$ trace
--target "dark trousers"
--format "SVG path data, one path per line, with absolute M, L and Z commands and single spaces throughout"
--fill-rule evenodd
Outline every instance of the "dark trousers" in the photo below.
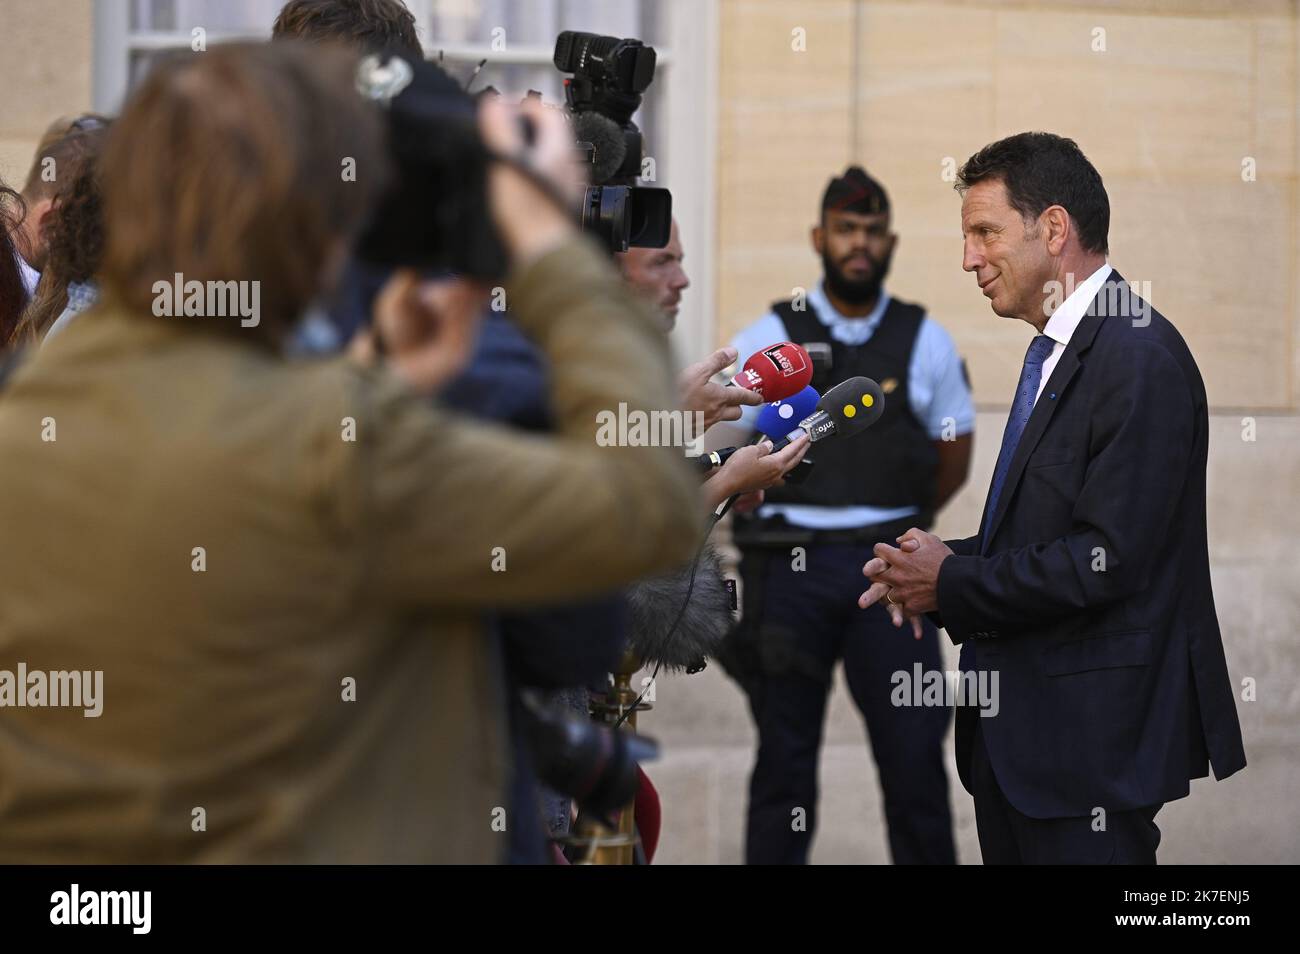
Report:
M 973 790 L 978 835 L 984 864 L 1113 864 L 1154 865 L 1161 834 L 1154 820 L 1163 803 L 1139 809 L 1075 818 L 1037 819 L 1024 815 L 1013 807 L 1001 790 L 986 751 L 983 732 L 976 728 L 971 755 L 970 779 Z
M 869 545 L 817 545 L 806 547 L 806 569 L 794 570 L 790 550 L 745 551 L 742 573 L 749 582 L 761 560 L 766 564 L 761 579 L 761 622 L 756 635 L 765 662 L 750 700 L 760 740 L 750 785 L 746 846 L 746 863 L 805 864 L 816 826 L 818 759 L 831 674 L 837 661 L 842 658 L 851 695 L 864 719 L 879 774 L 893 862 L 903 864 L 956 862 L 942 745 L 952 715 L 948 706 L 897 706 L 891 703 L 897 671 L 911 675 L 918 661 L 925 671 L 942 669 L 937 630 L 927 622 L 922 641 L 914 639 L 909 628 L 896 630 L 883 607 L 860 610 L 856 601 L 868 585 L 861 568 L 872 555 Z

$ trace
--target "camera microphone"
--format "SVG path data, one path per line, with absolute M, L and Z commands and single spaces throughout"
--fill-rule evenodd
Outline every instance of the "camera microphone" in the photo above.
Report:
M 591 181 L 596 184 L 602 184 L 613 178 L 623 165 L 626 155 L 626 141 L 623 131 L 616 123 L 599 113 L 593 112 L 576 113 L 573 118 L 574 133 L 578 141 L 590 143 L 594 150 L 594 162 L 591 172 Z

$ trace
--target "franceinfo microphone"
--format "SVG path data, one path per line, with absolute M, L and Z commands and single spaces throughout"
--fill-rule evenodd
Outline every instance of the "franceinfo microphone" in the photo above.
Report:
M 755 422 L 758 434 L 773 441 L 773 452 L 783 448 L 800 433 L 796 423 L 805 419 L 816 411 L 820 405 L 821 397 L 811 385 L 786 401 L 774 402 L 764 407 Z M 794 486 L 802 485 L 809 477 L 815 465 L 815 461 L 806 455 L 796 466 L 786 473 L 783 479 L 785 483 Z
M 749 357 L 738 374 L 729 382 L 729 386 L 737 386 L 756 392 L 766 401 L 784 400 L 798 393 L 810 383 L 813 371 L 812 362 L 806 350 L 799 345 L 786 341 L 764 348 Z
M 878 420 L 884 409 L 883 391 L 874 380 L 864 377 L 856 377 L 847 380 L 832 388 L 821 398 L 816 411 L 799 422 L 798 430 L 806 432 L 814 443 L 833 437 L 848 437 L 861 432 Z

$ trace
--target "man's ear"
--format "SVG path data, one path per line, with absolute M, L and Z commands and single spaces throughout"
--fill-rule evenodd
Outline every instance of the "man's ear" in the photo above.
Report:
M 488 288 L 460 277 L 420 281 L 414 271 L 401 268 L 387 281 L 375 302 L 374 326 L 382 341 L 391 367 L 420 393 L 433 394 L 449 384 L 469 363 L 476 343 L 479 324 L 487 303 Z
M 487 308 L 490 291 L 480 283 L 461 278 L 450 284 L 442 301 L 435 339 L 458 374 L 469 366 L 475 352 L 483 319 Z
M 1061 256 L 1072 230 L 1072 225 L 1069 214 L 1064 208 L 1058 205 L 1054 205 L 1047 208 L 1043 214 L 1043 226 L 1046 230 L 1047 250 L 1053 256 Z
M 39 236 L 40 240 L 44 241 L 44 231 L 47 226 L 49 217 L 53 209 L 54 201 L 52 197 L 45 197 L 30 205 L 28 215 L 32 223 L 32 229 L 33 235 Z
M 819 257 L 824 256 L 825 240 L 825 233 L 821 223 L 812 228 L 810 235 L 813 248 Z
M 54 203 L 52 197 L 44 197 L 33 201 L 24 199 L 24 216 L 14 234 L 20 246 L 19 250 L 29 265 L 38 270 L 43 263 L 43 250 L 45 242 L 44 230 Z
M 431 337 L 453 354 L 467 359 L 475 344 L 489 293 L 481 284 L 464 278 L 454 278 L 422 284 L 420 291 L 421 301 L 429 311 Z

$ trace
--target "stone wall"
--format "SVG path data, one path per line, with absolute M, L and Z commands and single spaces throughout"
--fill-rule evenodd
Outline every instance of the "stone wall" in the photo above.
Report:
M 1112 202 L 1111 262 L 1183 331 L 1200 363 L 1213 408 L 1208 495 L 1215 594 L 1233 681 L 1255 680 L 1257 701 L 1239 703 L 1250 766 L 1224 784 L 1205 780 L 1161 814 L 1163 862 L 1300 862 L 1300 811 L 1290 793 L 1300 779 L 1300 573 L 1295 566 L 1300 529 L 1300 353 L 1300 222 L 1297 187 L 1300 20 L 1291 2 L 978 2 L 898 3 L 845 1 L 721 0 L 715 339 L 721 344 L 775 299 L 818 280 L 808 236 L 826 180 L 853 160 L 862 163 L 890 189 L 900 241 L 889 285 L 899 296 L 924 302 L 953 334 L 969 365 L 979 412 L 971 480 L 941 518 L 938 532 L 963 537 L 976 528 L 1026 341 L 1024 325 L 996 318 L 961 265 L 960 200 L 952 190 L 951 171 L 981 145 L 1012 132 L 1042 128 L 1075 138 L 1104 176 Z M 743 698 L 726 677 L 712 668 L 700 676 L 663 678 L 642 728 L 665 743 L 665 759 L 650 771 L 665 795 L 662 862 L 738 862 L 742 856 L 743 819 L 754 738 Z M 879 792 L 862 725 L 840 679 L 829 710 L 822 767 L 822 822 L 812 858 L 820 862 L 887 862 Z M 971 805 L 951 773 L 961 860 L 978 862 Z M 1255 441 L 1243 440 L 1245 418 L 1254 422 Z
M 0 27 L 0 181 L 20 191 L 29 167 L 35 145 L 48 124 L 56 118 L 89 111 L 92 100 L 92 23 L 91 0 L 61 0 L 55 4 L 38 0 L 7 0 L 0 15 L 3 21 Z

